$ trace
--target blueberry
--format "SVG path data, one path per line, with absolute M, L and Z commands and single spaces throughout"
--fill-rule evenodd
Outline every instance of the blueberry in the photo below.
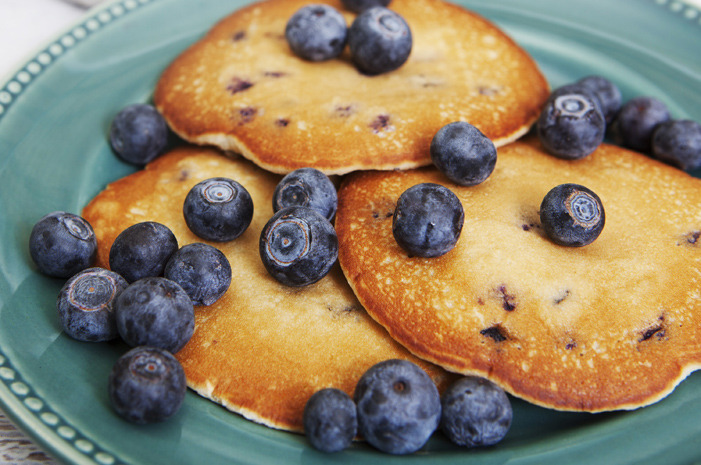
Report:
M 378 6 L 387 7 L 391 0 L 340 0 L 345 8 L 355 13 L 360 13 L 370 8 Z
M 355 388 L 354 397 L 357 407 L 359 432 L 371 445 L 384 452 L 392 454 L 407 454 L 415 452 L 423 446 L 439 425 L 441 410 L 440 396 L 436 387 L 432 380 L 420 367 L 410 361 L 393 359 L 378 363 L 362 375 Z
M 559 88 L 552 92 L 545 104 L 536 125 L 538 136 L 546 151 L 552 155 L 565 159 L 578 159 L 588 156 L 602 143 L 606 132 L 605 120 L 597 97 L 590 91 L 580 85 L 574 84 Z
M 335 187 L 329 178 L 319 170 L 312 168 L 301 168 L 287 174 L 277 185 L 273 194 L 273 209 L 275 213 L 284 207 L 295 206 L 302 206 L 315 209 L 330 221 L 335 214 L 337 206 L 337 193 Z
M 68 278 L 92 266 L 96 258 L 97 248 L 97 240 L 91 225 L 82 217 L 62 211 L 56 211 L 41 218 L 34 226 L 30 234 L 29 243 L 29 249 L 31 257 L 41 272 L 49 276 L 61 278 Z
M 248 227 L 252 219 L 254 207 L 252 199 L 248 191 L 239 183 L 231 179 L 220 177 L 216 177 L 199 182 L 188 193 L 184 202 L 183 211 L 185 221 L 190 230 L 202 239 L 219 242 L 224 242 L 233 240 L 240 236 Z
M 190 339 L 194 330 L 194 309 L 193 304 L 186 292 L 176 283 L 161 277 L 147 277 L 130 284 L 117 298 L 114 306 L 118 331 L 123 340 L 132 347 L 143 345 L 157 347 L 176 354 Z
M 111 404 L 113 408 L 119 416 L 130 422 L 138 424 L 145 424 L 164 421 L 178 412 L 182 405 L 186 392 L 186 378 L 181 364 L 168 352 L 157 348 L 149 347 L 136 347 L 120 357 L 113 366 L 109 376 L 108 387 L 108 392 Z
M 602 231 L 605 223 L 605 213 L 600 198 L 591 190 L 583 186 L 575 184 L 561 184 L 550 190 L 543 199 L 540 208 L 540 218 L 544 231 L 551 240 L 559 245 L 576 247 L 588 245 L 596 239 Z
M 442 395 L 441 402 L 442 406 L 441 429 L 452 442 L 461 446 L 471 447 L 490 446 L 496 444 L 504 438 L 510 428 L 512 420 L 512 409 L 510 401 L 502 389 L 487 379 L 474 376 L 467 376 L 458 379 L 451 384 Z
M 350 446 L 357 433 L 357 415 L 355 403 L 345 392 L 335 388 L 325 388 L 314 393 L 305 404 L 303 415 L 304 432 L 308 440 L 313 447 L 324 452 L 338 452 Z
M 464 122 L 454 122 L 442 127 L 433 137 L 430 147 L 430 155 L 435 166 L 452 181 L 463 186 L 472 186 L 480 183 L 487 179 L 494 169 L 497 157 L 497 151 L 491 140 L 471 124 Z
M 120 233 L 114 241 L 110 249 L 109 258 L 110 268 L 122 276 L 131 283 L 145 277 L 158 276 L 162 275 L 166 264 L 172 254 L 178 250 L 178 242 L 172 231 L 165 225 L 155 222 L 143 222 L 132 225 Z
M 153 106 L 145 104 L 134 104 L 126 107 L 117 113 L 111 124 L 109 137 L 112 149 L 120 158 L 129 163 L 137 165 L 143 165 L 153 160 L 165 152 L 168 144 L 168 128 L 164 119 Z
M 607 124 L 610 124 L 614 119 L 622 105 L 622 97 L 619 88 L 611 81 L 601 76 L 593 75 L 581 79 L 576 83 L 590 90 L 598 98 L 601 110 Z
M 172 255 L 164 270 L 164 277 L 177 283 L 183 288 L 195 305 L 211 305 L 221 297 L 228 289 L 231 282 L 232 272 L 230 264 L 226 256 L 218 249 L 210 245 L 202 243 L 193 243 L 184 246 Z
M 686 171 L 698 169 L 701 165 L 701 125 L 697 122 L 690 120 L 673 120 L 662 123 L 654 130 L 652 138 L 652 153 L 653 157 Z
M 411 187 L 400 195 L 393 217 L 392 232 L 398 244 L 411 255 L 423 257 L 437 257 L 443 255 L 453 249 L 459 238 L 464 220 L 464 211 L 459 199 L 453 192 L 441 185 L 430 183 L 422 183 Z
M 338 241 L 335 230 L 329 221 L 315 210 L 305 207 L 287 207 L 275 213 L 262 230 L 259 245 L 261 259 L 269 274 L 282 283 L 289 286 L 305 286 L 316 282 L 325 276 L 336 262 L 338 254 Z
M 636 97 L 626 102 L 622 107 L 612 125 L 611 130 L 614 141 L 620 145 L 639 152 L 650 153 L 652 134 L 657 125 L 669 120 L 670 114 L 666 105 L 658 99 L 651 97 Z
M 344 16 L 337 10 L 329 5 L 319 4 L 311 4 L 303 7 L 296 11 L 286 24 L 285 36 L 290 47 L 297 56 L 315 62 L 329 60 L 340 55 L 346 45 L 347 27 Z
M 408 24 L 399 14 L 384 7 L 379 6 L 365 10 L 356 17 L 348 31 L 348 41 L 351 59 L 358 70 L 368 75 L 375 75 L 395 70 L 402 66 L 408 60 L 412 47 L 412 35 Z

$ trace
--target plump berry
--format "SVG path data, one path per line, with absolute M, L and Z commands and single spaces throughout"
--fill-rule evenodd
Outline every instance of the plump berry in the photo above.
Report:
M 465 122 L 454 122 L 442 127 L 433 137 L 430 147 L 430 153 L 433 163 L 444 175 L 457 184 L 464 186 L 473 186 L 485 181 L 493 171 L 496 163 L 497 152 L 493 142 L 474 126 Z
M 252 199 L 248 191 L 239 183 L 231 179 L 220 177 L 205 180 L 195 185 L 188 193 L 184 202 L 183 211 L 185 221 L 190 230 L 199 237 L 206 240 L 221 242 L 231 241 L 240 236 L 248 227 L 252 219 L 254 208 Z
M 562 184 L 555 187 L 546 194 L 540 206 L 540 218 L 543 229 L 549 238 L 555 243 L 565 246 L 586 246 L 595 240 L 603 230 L 605 222 L 605 215 L 604 208 L 600 199 L 594 192 L 583 186 L 575 184 Z
M 160 348 L 176 354 L 190 339 L 194 331 L 194 308 L 192 302 L 187 294 L 177 283 L 161 277 L 147 277 L 139 280 L 129 285 L 117 298 L 115 302 L 115 312 L 118 331 L 123 340 L 129 345 L 133 347 L 144 345 Z
M 701 125 L 695 121 L 689 120 L 672 120 L 660 124 L 653 133 L 652 140 L 652 153 L 653 157 L 686 171 L 698 169 L 701 165 Z
M 410 54 L 413 43 L 411 31 L 406 21 L 397 13 L 384 7 L 379 6 L 365 10 L 356 17 L 348 31 L 348 41 L 351 59 L 355 66 L 363 73 L 370 75 L 375 75 L 395 70 L 402 66 L 407 60 Z
M 650 153 L 653 131 L 658 125 L 670 119 L 670 114 L 666 105 L 661 101 L 652 97 L 637 97 L 625 102 L 611 126 L 612 137 L 617 144 L 644 153 Z
M 181 364 L 168 352 L 157 348 L 149 347 L 135 347 L 119 358 L 110 372 L 108 384 L 108 392 L 112 407 L 119 416 L 130 422 L 138 424 L 145 424 L 164 421 L 178 412 L 184 400 L 186 392 L 186 378 Z
M 311 4 L 303 7 L 296 11 L 286 24 L 285 36 L 290 47 L 295 54 L 304 59 L 316 62 L 328 60 L 339 56 L 345 47 L 347 34 L 347 27 L 344 16 L 337 10 L 329 5 L 319 4 Z
M 360 13 L 370 8 L 378 6 L 385 7 L 389 5 L 391 0 L 340 0 L 345 8 L 355 13 Z
M 82 217 L 62 211 L 58 211 L 49 214 L 40 219 L 34 226 L 30 234 L 29 243 L 30 255 L 40 271 L 49 276 L 61 278 L 68 278 L 92 266 L 96 258 L 97 248 L 97 240 L 91 225 Z
M 538 137 L 546 151 L 552 155 L 565 159 L 579 159 L 587 156 L 594 152 L 603 141 L 606 131 L 606 125 L 597 97 L 590 91 L 577 83 L 559 88 L 552 92 L 547 101 L 536 124 Z
M 412 256 L 427 257 L 437 257 L 443 255 L 453 249 L 459 238 L 464 221 L 464 212 L 461 202 L 453 192 L 441 185 L 430 183 L 422 183 L 411 187 L 400 195 L 393 217 L 392 232 L 398 244 Z
M 110 269 L 121 275 L 130 283 L 146 277 L 162 276 L 166 264 L 169 259 L 178 249 L 178 242 L 172 231 L 165 225 L 155 222 L 143 222 L 132 225 L 120 233 L 114 241 L 110 249 L 109 258 Z
M 384 452 L 392 454 L 407 454 L 415 452 L 423 446 L 439 425 L 441 413 L 441 405 L 438 391 L 431 379 L 422 369 L 413 363 L 405 360 L 388 360 L 375 365 L 362 375 L 355 388 L 354 397 L 357 407 L 359 432 L 371 445 Z
M 102 268 L 89 268 L 75 275 L 68 280 L 59 293 L 57 301 L 57 309 L 60 322 L 66 334 L 77 340 L 94 342 L 111 340 L 119 336 L 113 306 L 116 298 L 129 284 L 118 274 Z
M 335 187 L 327 175 L 314 168 L 301 168 L 286 174 L 276 187 L 273 196 L 273 209 L 275 213 L 283 208 L 291 206 L 302 206 L 311 208 L 317 211 L 330 221 L 335 214 L 337 207 L 337 193 Z
M 473 376 L 467 376 L 458 379 L 449 386 L 441 397 L 442 409 L 442 414 L 440 426 L 445 435 L 454 443 L 461 446 L 472 447 L 490 446 L 496 444 L 504 438 L 510 428 L 512 420 L 512 408 L 508 397 L 502 389 L 487 379 Z
M 193 243 L 184 246 L 172 255 L 164 270 L 164 277 L 179 284 L 191 299 L 194 305 L 211 305 L 221 297 L 228 289 L 231 282 L 232 272 L 229 260 L 221 251 L 210 245 L 202 243 Z
M 259 245 L 259 250 L 262 262 L 270 275 L 283 284 L 290 286 L 305 286 L 316 282 L 325 276 L 336 262 L 338 254 L 338 241 L 335 230 L 329 221 L 315 210 L 305 207 L 287 207 L 275 213 L 262 230 Z
M 355 402 L 344 392 L 335 388 L 325 388 L 313 394 L 306 403 L 303 414 L 303 422 L 305 435 L 312 446 L 317 449 L 326 452 L 337 452 L 345 449 L 350 446 L 357 433 L 357 416 Z
M 137 165 L 143 165 L 153 160 L 165 152 L 168 144 L 168 128 L 164 119 L 153 106 L 145 104 L 134 104 L 126 107 L 119 112 L 113 120 L 110 129 L 110 143 L 115 153 L 126 162 Z
M 594 94 L 598 98 L 601 110 L 605 120 L 606 124 L 610 124 L 614 119 L 622 105 L 622 97 L 619 88 L 611 81 L 601 76 L 593 75 L 578 80 L 576 84 L 583 86 Z

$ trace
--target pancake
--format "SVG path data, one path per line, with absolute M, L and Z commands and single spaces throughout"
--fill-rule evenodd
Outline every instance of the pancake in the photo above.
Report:
M 111 184 L 84 208 L 83 216 L 93 227 L 98 240 L 98 265 L 107 268 L 111 244 L 119 233 L 130 225 L 144 221 L 161 222 L 172 230 L 181 246 L 194 242 L 204 242 L 189 231 L 182 215 L 183 202 L 190 188 L 200 181 L 215 176 L 228 177 L 241 183 L 250 193 L 254 203 L 254 216 L 248 229 L 234 241 L 223 243 L 209 242 L 226 254 L 232 269 L 232 283 L 226 294 L 211 306 L 195 307 L 195 329 L 193 338 L 175 355 L 184 367 L 189 387 L 203 396 L 217 402 L 249 419 L 275 428 L 292 431 L 302 431 L 302 412 L 308 398 L 322 387 L 337 387 L 351 395 L 358 379 L 372 364 L 391 358 L 409 359 L 421 365 L 441 387 L 450 378 L 443 370 L 415 358 L 387 335 L 386 331 L 373 321 L 358 303 L 337 264 L 327 276 L 315 284 L 301 289 L 283 286 L 268 275 L 259 257 L 258 242 L 261 230 L 272 214 L 272 193 L 280 177 L 264 171 L 245 160 L 228 158 L 213 149 L 183 146 L 163 156 L 144 169 Z
M 219 21 L 205 36 L 180 55 L 162 74 L 154 92 L 154 103 L 174 131 L 190 143 L 215 145 L 226 151 L 238 152 L 270 172 L 283 173 L 309 166 L 334 175 L 356 170 L 410 168 L 430 164 L 429 144 L 437 129 L 450 122 L 462 119 L 473 124 L 500 146 L 523 135 L 537 118 L 549 91 L 547 82 L 530 56 L 492 23 L 456 5 L 437 0 L 394 0 L 389 6 L 407 19 L 413 34 L 413 48 L 407 63 L 395 71 L 372 77 L 359 73 L 351 64 L 347 48 L 340 58 L 322 62 L 308 62 L 292 54 L 284 36 L 286 23 L 295 11 L 311 2 L 307 0 L 270 0 L 252 4 Z M 355 16 L 334 1 L 324 1 L 342 11 L 349 25 Z
M 416 355 L 454 372 L 485 376 L 509 392 L 532 403 L 552 409 L 595 412 L 637 408 L 660 400 L 701 364 L 701 180 L 642 155 L 606 144 L 585 159 L 570 162 L 546 155 L 537 140 L 529 139 L 500 148 L 494 173 L 481 185 L 460 188 L 431 167 L 403 172 L 367 172 L 348 175 L 340 189 L 336 226 L 339 238 L 339 263 L 364 308 L 398 341 Z M 392 216 L 398 196 L 410 186 L 429 181 L 447 186 L 461 199 L 465 212 L 464 226 L 456 247 L 441 258 L 409 257 L 392 237 Z M 558 246 L 546 237 L 539 222 L 541 200 L 553 186 L 569 182 L 584 185 L 600 195 L 607 219 L 601 235 L 591 244 L 578 248 Z

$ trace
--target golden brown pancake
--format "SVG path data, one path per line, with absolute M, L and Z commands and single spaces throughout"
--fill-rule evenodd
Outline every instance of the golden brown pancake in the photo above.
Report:
M 309 165 L 330 174 L 343 174 L 354 170 L 410 168 L 430 164 L 429 147 L 433 135 L 443 125 L 458 120 L 469 121 L 500 146 L 524 134 L 538 116 L 549 90 L 547 82 L 530 56 L 492 23 L 458 6 L 438 0 L 394 0 L 389 6 L 407 19 L 413 34 L 413 49 L 407 62 L 399 70 L 372 77 L 359 73 L 350 62 L 347 49 L 340 58 L 319 63 L 306 61 L 292 54 L 284 36 L 287 20 L 300 8 L 311 3 L 307 0 L 269 0 L 252 4 L 221 20 L 209 33 L 178 57 L 163 73 L 155 89 L 154 102 L 175 132 L 192 143 L 215 145 L 227 151 L 237 152 L 271 172 L 284 173 Z M 355 15 L 342 9 L 340 1 L 324 1 L 342 11 L 350 25 Z
M 454 372 L 485 376 L 526 401 L 554 409 L 593 412 L 640 407 L 660 400 L 701 363 L 701 180 L 639 154 L 606 144 L 584 160 L 566 161 L 546 155 L 536 140 L 511 144 L 499 150 L 495 171 L 482 185 L 460 188 L 431 167 L 403 172 L 366 172 L 349 175 L 342 184 L 336 223 L 340 246 L 339 261 L 362 306 L 396 339 L 416 355 Z M 465 224 L 455 249 L 438 258 L 409 257 L 392 236 L 392 214 L 398 197 L 406 188 L 422 182 L 435 182 L 449 187 L 460 198 L 465 210 Z M 602 233 L 592 244 L 579 248 L 558 246 L 546 237 L 539 222 L 539 207 L 544 196 L 554 185 L 576 182 L 593 190 L 602 200 L 607 220 Z

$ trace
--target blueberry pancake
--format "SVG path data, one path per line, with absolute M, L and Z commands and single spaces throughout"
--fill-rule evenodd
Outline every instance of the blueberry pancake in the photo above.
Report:
M 87 205 L 82 214 L 94 228 L 98 241 L 98 265 L 107 268 L 110 247 L 116 236 L 130 225 L 144 221 L 156 221 L 169 227 L 177 237 L 180 246 L 202 241 L 189 230 L 183 217 L 183 202 L 190 188 L 199 182 L 215 176 L 233 178 L 247 189 L 255 203 L 252 222 L 242 235 L 230 242 L 209 242 L 227 256 L 232 268 L 232 282 L 227 292 L 214 304 L 195 308 L 195 332 L 188 344 L 176 354 L 185 370 L 189 387 L 201 394 L 250 419 L 272 427 L 294 431 L 302 431 L 302 412 L 307 399 L 318 389 L 333 386 L 351 394 L 358 379 L 373 364 L 389 358 L 404 358 L 419 363 L 441 387 L 447 375 L 443 370 L 413 357 L 368 316 L 356 299 L 337 265 L 320 282 L 301 289 L 283 286 L 268 275 L 260 259 L 258 243 L 261 230 L 272 214 L 272 196 L 279 177 L 258 168 L 247 160 L 227 158 L 214 149 L 183 147 L 161 157 L 142 170 L 111 184 Z
M 495 170 L 484 183 L 471 187 L 458 187 L 432 167 L 400 172 L 364 172 L 347 175 L 340 189 L 336 224 L 339 240 L 339 263 L 362 305 L 393 337 L 418 356 L 452 371 L 488 377 L 515 395 L 536 404 L 554 409 L 592 412 L 636 408 L 661 399 L 692 371 L 701 367 L 701 244 L 701 180 L 676 169 L 622 148 L 604 144 L 587 158 L 570 162 L 547 155 L 536 140 L 528 139 L 499 148 Z M 464 208 L 464 226 L 455 248 L 438 258 L 411 257 L 397 244 L 392 233 L 392 216 L 398 196 L 406 189 L 423 181 L 446 185 L 459 197 Z M 559 246 L 547 237 L 540 222 L 539 209 L 545 195 L 554 186 L 571 182 L 587 187 L 600 197 L 605 213 L 605 226 L 597 239 L 583 247 Z
M 447 123 L 458 120 L 469 121 L 500 146 L 524 134 L 538 116 L 549 91 L 546 80 L 530 56 L 492 23 L 458 6 L 438 0 L 394 0 L 389 7 L 403 16 L 410 26 L 414 44 L 407 62 L 395 71 L 372 76 L 361 73 L 352 65 L 347 47 L 340 57 L 322 62 L 307 61 L 293 54 L 284 34 L 287 21 L 300 7 L 313 3 L 308 0 L 269 0 L 248 5 L 220 21 L 200 40 L 179 56 L 162 74 L 155 90 L 154 102 L 176 134 L 193 143 L 214 145 L 241 154 L 270 172 L 285 173 L 301 167 L 313 167 L 332 175 L 356 170 L 409 168 L 430 164 L 428 147 L 435 132 Z M 340 1 L 322 0 L 341 11 L 349 26 L 356 15 L 343 8 Z

